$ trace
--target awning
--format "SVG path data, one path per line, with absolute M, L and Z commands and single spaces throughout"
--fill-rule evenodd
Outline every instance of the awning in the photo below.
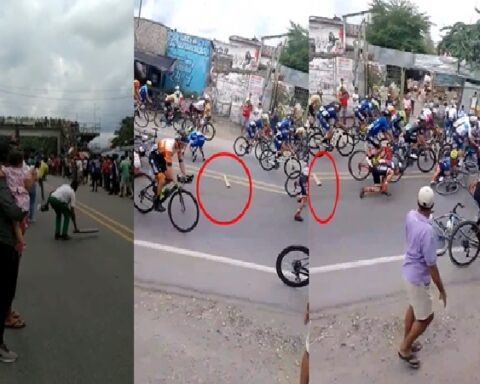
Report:
M 164 72 L 169 72 L 176 60 L 168 57 L 157 55 L 149 54 L 137 51 L 135 51 L 135 60 L 147 65 L 152 66 Z

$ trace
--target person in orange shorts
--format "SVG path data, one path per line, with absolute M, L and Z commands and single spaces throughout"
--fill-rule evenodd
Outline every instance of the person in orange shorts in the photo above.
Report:
M 183 162 L 183 154 L 188 142 L 188 138 L 186 134 L 182 133 L 177 133 L 174 139 L 163 139 L 159 141 L 156 148 L 149 154 L 149 162 L 157 181 L 157 197 L 154 204 L 154 209 L 160 212 L 166 211 L 162 204 L 169 195 L 170 191 L 166 186 L 174 180 L 173 178 L 172 161 L 174 156 L 176 155 L 178 160 L 182 176 L 188 178 L 185 171 L 185 166 Z

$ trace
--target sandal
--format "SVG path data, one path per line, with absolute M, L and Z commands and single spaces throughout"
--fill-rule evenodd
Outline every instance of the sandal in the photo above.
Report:
M 408 363 L 409 367 L 413 369 L 418 369 L 420 366 L 420 362 L 413 353 L 408 356 L 403 356 L 399 351 L 398 354 L 399 358 Z
M 417 353 L 422 350 L 423 346 L 420 342 L 416 341 L 412 344 L 411 349 L 412 353 Z
M 12 318 L 19 319 L 21 318 L 21 315 L 17 312 L 15 310 L 11 310 L 10 313 L 10 315 Z
M 18 318 L 14 318 L 13 322 L 10 323 L 6 322 L 5 323 L 5 328 L 16 329 L 20 329 L 25 327 L 26 325 L 26 324 L 22 319 Z

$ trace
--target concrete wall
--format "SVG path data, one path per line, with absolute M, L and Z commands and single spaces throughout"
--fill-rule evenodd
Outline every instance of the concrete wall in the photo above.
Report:
M 138 18 L 135 18 L 134 28 L 135 38 L 135 50 L 138 50 L 142 52 L 158 55 L 165 56 L 167 51 L 168 28 L 161 24 L 148 20 L 142 18 L 138 24 Z
M 309 39 L 315 44 L 315 53 L 326 53 L 343 54 L 343 24 L 340 22 L 328 22 L 314 21 L 310 20 L 309 25 Z
M 167 52 L 167 56 L 178 60 L 175 66 L 174 72 L 166 77 L 165 89 L 173 88 L 178 84 L 183 91 L 191 92 L 202 93 L 207 85 L 207 82 L 210 71 L 211 61 L 213 54 L 212 44 L 210 40 L 205 39 L 189 35 L 174 31 L 169 31 L 168 35 Z

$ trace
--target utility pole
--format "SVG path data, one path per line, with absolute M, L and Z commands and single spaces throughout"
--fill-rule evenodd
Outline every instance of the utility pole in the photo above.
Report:
M 141 14 L 142 4 L 142 2 L 144 1 L 140 0 L 139 11 L 138 15 L 137 28 L 138 28 L 140 21 Z

